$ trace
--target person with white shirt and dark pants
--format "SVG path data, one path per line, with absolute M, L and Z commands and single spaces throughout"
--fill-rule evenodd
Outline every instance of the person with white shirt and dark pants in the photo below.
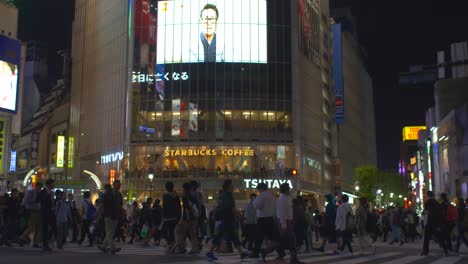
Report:
M 274 195 L 269 191 L 268 186 L 264 183 L 258 183 L 257 188 L 260 192 L 258 196 L 253 202 L 253 204 L 256 210 L 258 231 L 256 240 L 255 247 L 252 253 L 249 257 L 252 258 L 258 258 L 261 247 L 262 249 L 262 244 L 265 239 L 272 241 L 275 228 L 275 218 L 274 220 L 275 213 L 276 199 Z
M 342 204 L 338 207 L 337 212 L 335 224 L 337 233 L 340 234 L 342 240 L 340 248 L 339 247 L 340 252 L 336 251 L 334 253 L 343 253 L 345 246 L 347 246 L 351 255 L 352 255 L 353 251 L 351 244 L 352 236 L 352 232 L 348 228 L 348 219 L 353 213 L 352 209 L 348 202 L 350 198 L 346 195 L 342 195 Z
M 283 183 L 280 187 L 280 196 L 276 202 L 276 214 L 278 227 L 280 231 L 278 243 L 271 244 L 271 246 L 261 251 L 263 261 L 266 262 L 266 255 L 276 249 L 279 252 L 283 252 L 284 255 L 284 250 L 289 250 L 291 256 L 290 259 L 290 264 L 302 264 L 303 262 L 299 261 L 297 256 L 296 243 L 296 239 L 294 233 L 293 224 L 293 212 L 290 195 L 290 187 L 288 183 Z

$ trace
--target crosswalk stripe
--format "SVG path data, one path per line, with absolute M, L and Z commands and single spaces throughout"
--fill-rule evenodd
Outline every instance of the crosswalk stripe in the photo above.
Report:
M 345 257 L 342 255 L 329 255 L 327 256 L 320 257 L 308 258 L 300 258 L 301 261 L 308 263 L 318 262 L 331 260 Z
M 388 252 L 390 253 L 386 253 L 377 255 L 367 256 L 345 260 L 344 261 L 334 262 L 334 264 L 356 264 L 370 261 L 379 259 L 384 258 L 400 255 L 402 253 L 392 252 Z
M 437 260 L 431 263 L 432 264 L 454 264 L 458 262 L 458 261 L 462 259 L 462 257 L 460 256 L 453 256 L 451 257 L 444 257 Z
M 425 256 L 407 256 L 402 258 L 396 259 L 382 263 L 379 264 L 392 264 L 396 263 L 401 264 L 408 264 L 413 262 L 417 260 L 425 258 Z

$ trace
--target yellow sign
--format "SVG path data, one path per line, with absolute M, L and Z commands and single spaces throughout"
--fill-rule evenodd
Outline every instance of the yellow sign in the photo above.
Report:
M 404 127 L 403 130 L 403 141 L 412 140 L 418 140 L 418 132 L 421 130 L 426 130 L 426 126 L 410 126 L 408 127 Z
M 410 165 L 414 165 L 418 162 L 417 161 L 416 157 L 412 157 L 410 160 Z
M 60 134 L 57 138 L 57 146 L 56 163 L 56 167 L 59 168 L 63 168 L 64 166 L 64 152 L 65 140 L 65 136 L 61 135 Z
M 248 150 L 236 149 L 221 149 L 223 150 L 215 149 L 181 149 L 179 150 L 166 150 L 164 151 L 164 155 L 165 157 L 186 156 L 215 156 L 220 154 L 224 156 L 254 156 L 254 150 L 246 149 Z
M 73 168 L 74 164 L 74 137 L 69 137 L 68 148 L 68 168 Z

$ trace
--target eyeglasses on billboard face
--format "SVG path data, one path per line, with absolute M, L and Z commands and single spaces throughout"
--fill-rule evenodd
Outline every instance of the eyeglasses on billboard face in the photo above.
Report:
M 206 17 L 201 17 L 201 20 L 205 22 L 215 22 L 217 21 L 217 17 L 213 16 L 215 17 L 211 17 L 205 16 Z

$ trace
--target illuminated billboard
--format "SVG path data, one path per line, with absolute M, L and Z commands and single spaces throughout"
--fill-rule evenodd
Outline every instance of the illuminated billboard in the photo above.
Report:
M 176 0 L 172 1 L 158 1 L 157 50 L 157 64 L 186 63 L 219 62 L 267 63 L 267 13 L 266 0 L 239 0 L 235 1 L 215 0 L 195 0 L 191 1 Z
M 414 140 L 418 140 L 418 132 L 421 130 L 426 130 L 426 126 L 407 126 L 409 127 L 405 127 L 404 126 L 402 135 L 403 137 L 403 141 Z
M 2 60 L 0 60 L 0 109 L 3 110 L 14 112 L 16 111 L 17 97 L 18 73 L 18 65 L 13 64 Z
M 12 112 L 16 112 L 17 108 L 18 78 L 19 74 L 18 74 L 20 62 L 21 52 L 21 45 L 19 41 L 0 35 L 0 111 Z
M 64 159 L 65 141 L 65 136 L 61 135 L 60 134 L 57 138 L 57 146 L 56 163 L 56 167 L 59 168 L 63 168 L 64 166 Z

